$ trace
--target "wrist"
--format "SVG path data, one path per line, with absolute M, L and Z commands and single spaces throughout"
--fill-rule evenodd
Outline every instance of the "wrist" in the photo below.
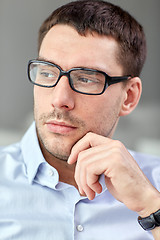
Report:
M 143 204 L 143 208 L 140 209 L 140 211 L 137 211 L 138 215 L 142 218 L 148 217 L 149 216 L 153 213 L 157 212 L 160 208 L 160 194 L 157 190 L 153 193 L 155 194 L 149 194 L 149 197 L 148 198 L 146 197 Z
M 144 230 L 152 230 L 160 226 L 160 193 L 156 190 L 153 195 L 150 192 L 150 198 L 146 199 L 147 200 L 144 205 L 144 208 L 139 211 L 138 214 L 139 215 L 138 220 L 139 223 Z

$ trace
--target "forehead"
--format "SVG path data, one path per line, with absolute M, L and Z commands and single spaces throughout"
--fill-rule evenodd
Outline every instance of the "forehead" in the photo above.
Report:
M 80 35 L 73 27 L 66 25 L 56 25 L 51 28 L 44 38 L 41 45 L 40 49 L 39 56 L 57 64 L 65 70 L 74 67 L 84 67 L 95 68 L 104 71 L 111 75 L 114 69 L 114 75 L 116 74 L 115 67 L 118 71 L 118 75 L 121 68 L 117 61 L 118 48 L 118 44 L 113 38 L 105 36 L 98 35 L 97 33 L 88 33 L 84 36 Z

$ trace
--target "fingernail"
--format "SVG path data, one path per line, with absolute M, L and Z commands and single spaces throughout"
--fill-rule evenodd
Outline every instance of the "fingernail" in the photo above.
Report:
M 67 161 L 68 163 L 69 165 L 70 163 L 70 156 L 69 156 Z

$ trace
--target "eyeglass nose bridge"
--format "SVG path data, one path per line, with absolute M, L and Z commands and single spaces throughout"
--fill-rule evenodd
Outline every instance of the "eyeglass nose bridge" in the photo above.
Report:
M 62 78 L 60 77 L 66 76 L 68 79 L 70 87 L 73 89 L 73 88 L 70 76 L 70 71 L 65 71 L 61 69 L 59 69 L 60 71 L 59 76 L 55 85 L 56 86 L 60 80 Z

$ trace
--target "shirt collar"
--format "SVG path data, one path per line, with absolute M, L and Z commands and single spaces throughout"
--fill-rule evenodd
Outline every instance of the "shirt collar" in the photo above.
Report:
M 41 163 L 45 162 L 45 160 L 40 149 L 40 148 L 36 132 L 36 128 L 35 123 L 34 121 L 33 123 L 26 133 L 22 139 L 21 144 L 22 153 L 25 165 L 26 165 L 26 169 L 29 182 L 32 183 L 37 173 L 39 167 Z

